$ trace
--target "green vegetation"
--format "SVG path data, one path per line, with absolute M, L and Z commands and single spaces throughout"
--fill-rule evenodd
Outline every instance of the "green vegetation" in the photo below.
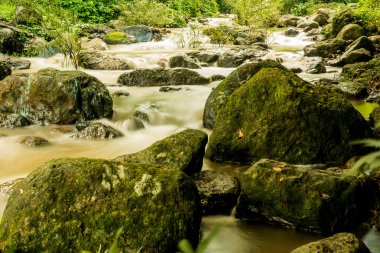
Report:
M 7 20 L 11 20 L 14 14 L 15 10 L 15 6 L 12 4 L 5 2 L 1 2 L 0 5 L 0 17 L 1 17 Z

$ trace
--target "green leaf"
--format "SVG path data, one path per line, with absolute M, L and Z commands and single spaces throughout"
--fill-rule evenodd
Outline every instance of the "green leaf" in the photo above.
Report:
M 183 253 L 195 253 L 191 245 L 188 240 L 184 239 L 179 242 L 178 247 L 181 251 Z

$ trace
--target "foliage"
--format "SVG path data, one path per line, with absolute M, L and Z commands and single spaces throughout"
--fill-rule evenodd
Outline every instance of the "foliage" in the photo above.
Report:
M 3 18 L 9 21 L 10 20 L 11 20 L 14 14 L 15 10 L 15 6 L 13 4 L 5 2 L 1 2 L 0 5 L 0 18 Z
M 209 36 L 210 38 L 210 42 L 213 44 L 218 44 L 219 46 L 224 45 L 230 42 L 232 42 L 237 35 L 234 31 L 234 29 L 228 26 L 224 25 L 219 25 L 221 26 L 213 27 L 207 27 L 202 30 L 203 34 Z
M 173 35 L 172 41 L 180 48 L 184 48 L 186 47 L 193 48 L 197 48 L 201 46 L 202 42 L 201 38 L 202 36 L 201 30 L 197 27 L 195 26 L 191 26 L 189 32 L 187 33 L 186 29 L 181 29 L 181 31 L 173 33 L 174 37 Z
M 141 24 L 150 26 L 165 27 L 180 27 L 185 25 L 186 23 L 184 18 L 180 16 L 177 12 L 171 9 L 166 5 L 158 2 L 154 0 L 135 0 L 125 5 L 124 10 L 121 15 L 121 19 L 130 25 Z
M 160 2 L 167 4 L 172 9 L 177 11 L 183 15 L 187 18 L 190 17 L 209 16 L 213 16 L 217 14 L 218 12 L 218 5 L 216 1 L 214 0 L 210 0 L 206 1 L 202 0 L 161 0 Z
M 116 5 L 118 1 L 114 0 L 91 0 L 87 1 L 77 0 L 56 0 L 55 2 L 57 7 L 67 9 L 77 14 L 80 21 L 90 23 L 97 23 L 106 22 L 113 18 L 117 17 L 119 11 Z
M 221 228 L 222 226 L 222 224 L 218 224 L 214 226 L 213 226 L 210 231 L 201 241 L 198 245 L 198 247 L 194 250 L 189 241 L 185 239 L 180 241 L 178 245 L 178 247 L 181 251 L 183 253 L 204 253 L 211 242 L 215 237 Z
M 360 144 L 365 146 L 366 147 L 373 148 L 377 149 L 377 150 L 362 157 L 358 160 L 352 168 L 346 171 L 346 174 L 352 175 L 356 175 L 362 173 L 369 173 L 374 170 L 380 168 L 380 140 L 378 139 L 367 139 L 365 140 L 353 142 L 353 144 Z
M 280 6 L 281 8 L 280 0 L 271 0 L 267 1 L 255 0 L 228 0 L 232 8 L 232 13 L 236 14 L 238 18 L 238 22 L 243 25 L 247 25 L 249 26 L 253 25 L 259 27 L 270 27 L 274 26 L 277 21 L 280 14 Z
M 190 38 L 188 43 L 190 48 L 198 48 L 202 43 L 201 39 L 202 35 L 201 31 L 198 27 L 192 26 L 191 25 L 190 34 Z
M 355 12 L 359 17 L 368 21 L 372 24 L 378 27 L 380 27 L 380 2 L 377 0 L 360 0 L 358 9 Z

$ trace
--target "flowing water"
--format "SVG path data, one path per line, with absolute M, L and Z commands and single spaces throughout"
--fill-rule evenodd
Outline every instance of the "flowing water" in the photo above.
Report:
M 34 126 L 12 129 L 0 128 L 0 183 L 23 177 L 44 162 L 54 158 L 65 157 L 85 157 L 110 159 L 125 154 L 139 151 L 147 147 L 156 141 L 187 128 L 201 129 L 209 133 L 210 131 L 202 128 L 202 115 L 205 102 L 212 89 L 218 82 L 207 85 L 184 86 L 182 91 L 163 93 L 159 91 L 159 87 L 122 87 L 117 84 L 117 78 L 126 71 L 115 71 L 81 70 L 96 77 L 107 85 L 111 94 L 117 91 L 128 91 L 131 95 L 127 97 L 114 97 L 114 116 L 112 120 L 101 120 L 123 132 L 124 136 L 115 140 L 101 141 L 77 140 L 69 137 L 75 133 L 75 126 Z M 299 232 L 285 229 L 239 221 L 230 216 L 210 216 L 204 218 L 202 223 L 203 233 L 207 234 L 213 225 L 219 223 L 225 224 L 213 240 L 207 252 L 227 253 L 232 252 L 248 253 L 253 252 L 268 252 L 275 253 L 286 252 L 308 242 L 320 239 L 318 235 Z M 175 30 L 169 38 L 160 42 L 151 42 L 129 45 L 113 46 L 106 53 L 133 61 L 138 67 L 151 68 L 158 66 L 158 62 L 180 52 L 190 51 L 192 49 L 178 49 L 175 39 L 182 30 Z M 279 33 L 274 33 L 271 39 L 272 49 L 267 58 L 282 58 L 284 65 L 288 67 L 298 67 L 305 68 L 306 61 L 302 51 L 303 47 L 311 42 L 305 40 L 303 34 L 293 38 L 283 36 Z M 33 73 L 43 68 L 50 67 L 61 69 L 72 69 L 62 67 L 63 55 L 58 55 L 48 58 L 29 58 L 32 63 L 31 69 L 17 72 Z M 134 130 L 131 118 L 136 109 L 140 107 L 149 107 L 155 105 L 150 114 L 150 123 L 145 123 L 145 129 Z M 51 144 L 45 147 L 35 148 L 28 148 L 19 144 L 19 138 L 31 135 L 46 138 Z M 238 177 L 247 167 L 236 167 L 218 164 L 205 160 L 204 169 L 209 169 L 225 171 Z M 371 249 L 380 251 L 380 235 L 376 230 L 371 230 L 362 237 Z M 208 76 L 216 74 L 228 75 L 233 69 L 213 67 L 208 67 L 197 70 L 201 75 Z M 318 75 L 300 74 L 300 76 L 308 80 L 323 77 L 332 78 L 341 70 L 331 68 L 327 74 Z M 0 215 L 5 206 L 8 197 L 0 195 Z M 227 49 L 204 44 L 203 46 L 223 51 Z M 189 30 L 185 30 L 185 37 L 189 35 Z M 371 109 L 366 107 L 367 111 Z

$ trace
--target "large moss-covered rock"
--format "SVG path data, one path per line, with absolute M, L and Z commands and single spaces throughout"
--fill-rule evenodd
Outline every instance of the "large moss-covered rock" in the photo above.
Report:
M 275 61 L 271 60 L 266 60 L 258 62 L 248 63 L 241 65 L 234 71 L 215 88 L 211 93 L 207 99 L 205 106 L 203 117 L 203 121 L 204 127 L 212 129 L 214 126 L 218 110 L 225 104 L 229 96 L 238 88 L 263 68 L 274 68 L 287 69 L 279 63 Z
M 207 84 L 211 81 L 207 78 L 202 76 L 195 71 L 189 69 L 179 68 L 171 69 L 156 68 L 152 69 L 137 69 L 131 72 L 125 73 L 119 77 L 118 82 L 124 85 L 129 86 L 157 86 L 180 85 L 188 85 L 203 84 Z
M 339 39 L 329 39 L 331 40 L 320 41 L 313 44 L 309 45 L 304 48 L 304 52 L 305 56 L 319 56 L 325 58 L 335 58 L 336 56 L 341 54 L 345 49 L 348 44 L 347 41 Z
M 94 52 L 90 51 L 92 52 L 86 52 L 79 54 L 79 66 L 80 66 L 86 69 L 105 70 L 127 70 L 136 68 L 135 64 L 134 63 L 127 60 L 114 57 L 104 54 L 98 52 Z
M 136 251 L 141 248 L 143 252 L 175 252 L 179 241 L 185 237 L 196 244 L 200 225 L 200 208 L 199 199 L 196 187 L 190 178 L 180 171 L 156 165 L 138 164 L 81 158 L 83 159 L 64 159 L 54 160 L 46 163 L 31 173 L 27 178 L 17 185 L 7 204 L 1 224 L 1 250 L 13 249 L 17 252 L 80 252 L 84 250 L 96 252 L 101 245 L 102 249 L 108 248 L 113 241 L 117 230 L 122 227 L 123 231 L 118 241 L 120 249 L 124 252 Z
M 205 147 L 207 143 L 208 137 L 203 131 L 191 129 L 187 129 L 183 131 L 172 135 L 162 140 L 156 142 L 146 149 L 136 153 L 124 155 L 114 159 L 118 161 L 141 163 L 158 164 L 177 169 L 182 171 L 189 175 L 192 175 L 200 171 L 202 167 Z
M 361 139 L 371 136 L 372 131 L 367 122 L 342 95 L 330 89 L 322 87 L 314 87 L 291 72 L 274 68 L 267 68 L 261 70 L 248 81 L 232 93 L 225 104 L 218 112 L 215 126 L 206 151 L 206 157 L 214 161 L 247 163 L 264 158 L 269 158 L 277 160 L 303 164 L 320 163 L 326 163 L 341 164 L 357 152 L 349 142 L 357 139 Z
M 348 40 L 355 40 L 364 35 L 364 29 L 360 26 L 356 24 L 348 24 L 343 27 L 336 37 L 339 39 Z
M 116 31 L 105 35 L 103 38 L 104 42 L 108 44 L 109 45 L 128 44 L 135 42 L 134 40 L 135 39 L 122 32 Z
M 349 8 L 346 8 L 344 9 L 335 15 L 332 21 L 332 33 L 335 37 L 342 29 L 342 28 L 349 24 L 356 23 L 358 22 L 358 18 L 354 15 L 353 11 Z
M 370 250 L 366 247 L 364 243 L 357 238 L 354 234 L 348 233 L 339 233 L 330 237 L 314 242 L 309 243 L 298 248 L 290 252 L 293 253 L 308 253 L 312 252 L 325 253 L 341 252 L 342 253 L 370 253 Z
M 308 167 L 294 166 L 284 163 L 263 159 L 256 163 L 244 173 L 242 177 L 241 194 L 238 202 L 236 217 L 254 220 L 260 220 L 304 230 L 325 233 L 331 233 L 346 230 L 355 227 L 368 218 L 372 199 L 371 193 L 373 186 L 366 176 L 360 177 L 350 176 L 325 170 L 320 170 Z
M 87 120 L 102 118 L 112 118 L 113 111 L 112 106 L 112 99 L 106 87 L 96 78 L 79 71 L 61 71 L 50 68 L 41 70 L 33 74 L 15 74 L 7 77 L 0 82 L 0 126 L 11 127 L 33 124 L 47 125 L 52 124 L 71 124 L 80 119 Z

